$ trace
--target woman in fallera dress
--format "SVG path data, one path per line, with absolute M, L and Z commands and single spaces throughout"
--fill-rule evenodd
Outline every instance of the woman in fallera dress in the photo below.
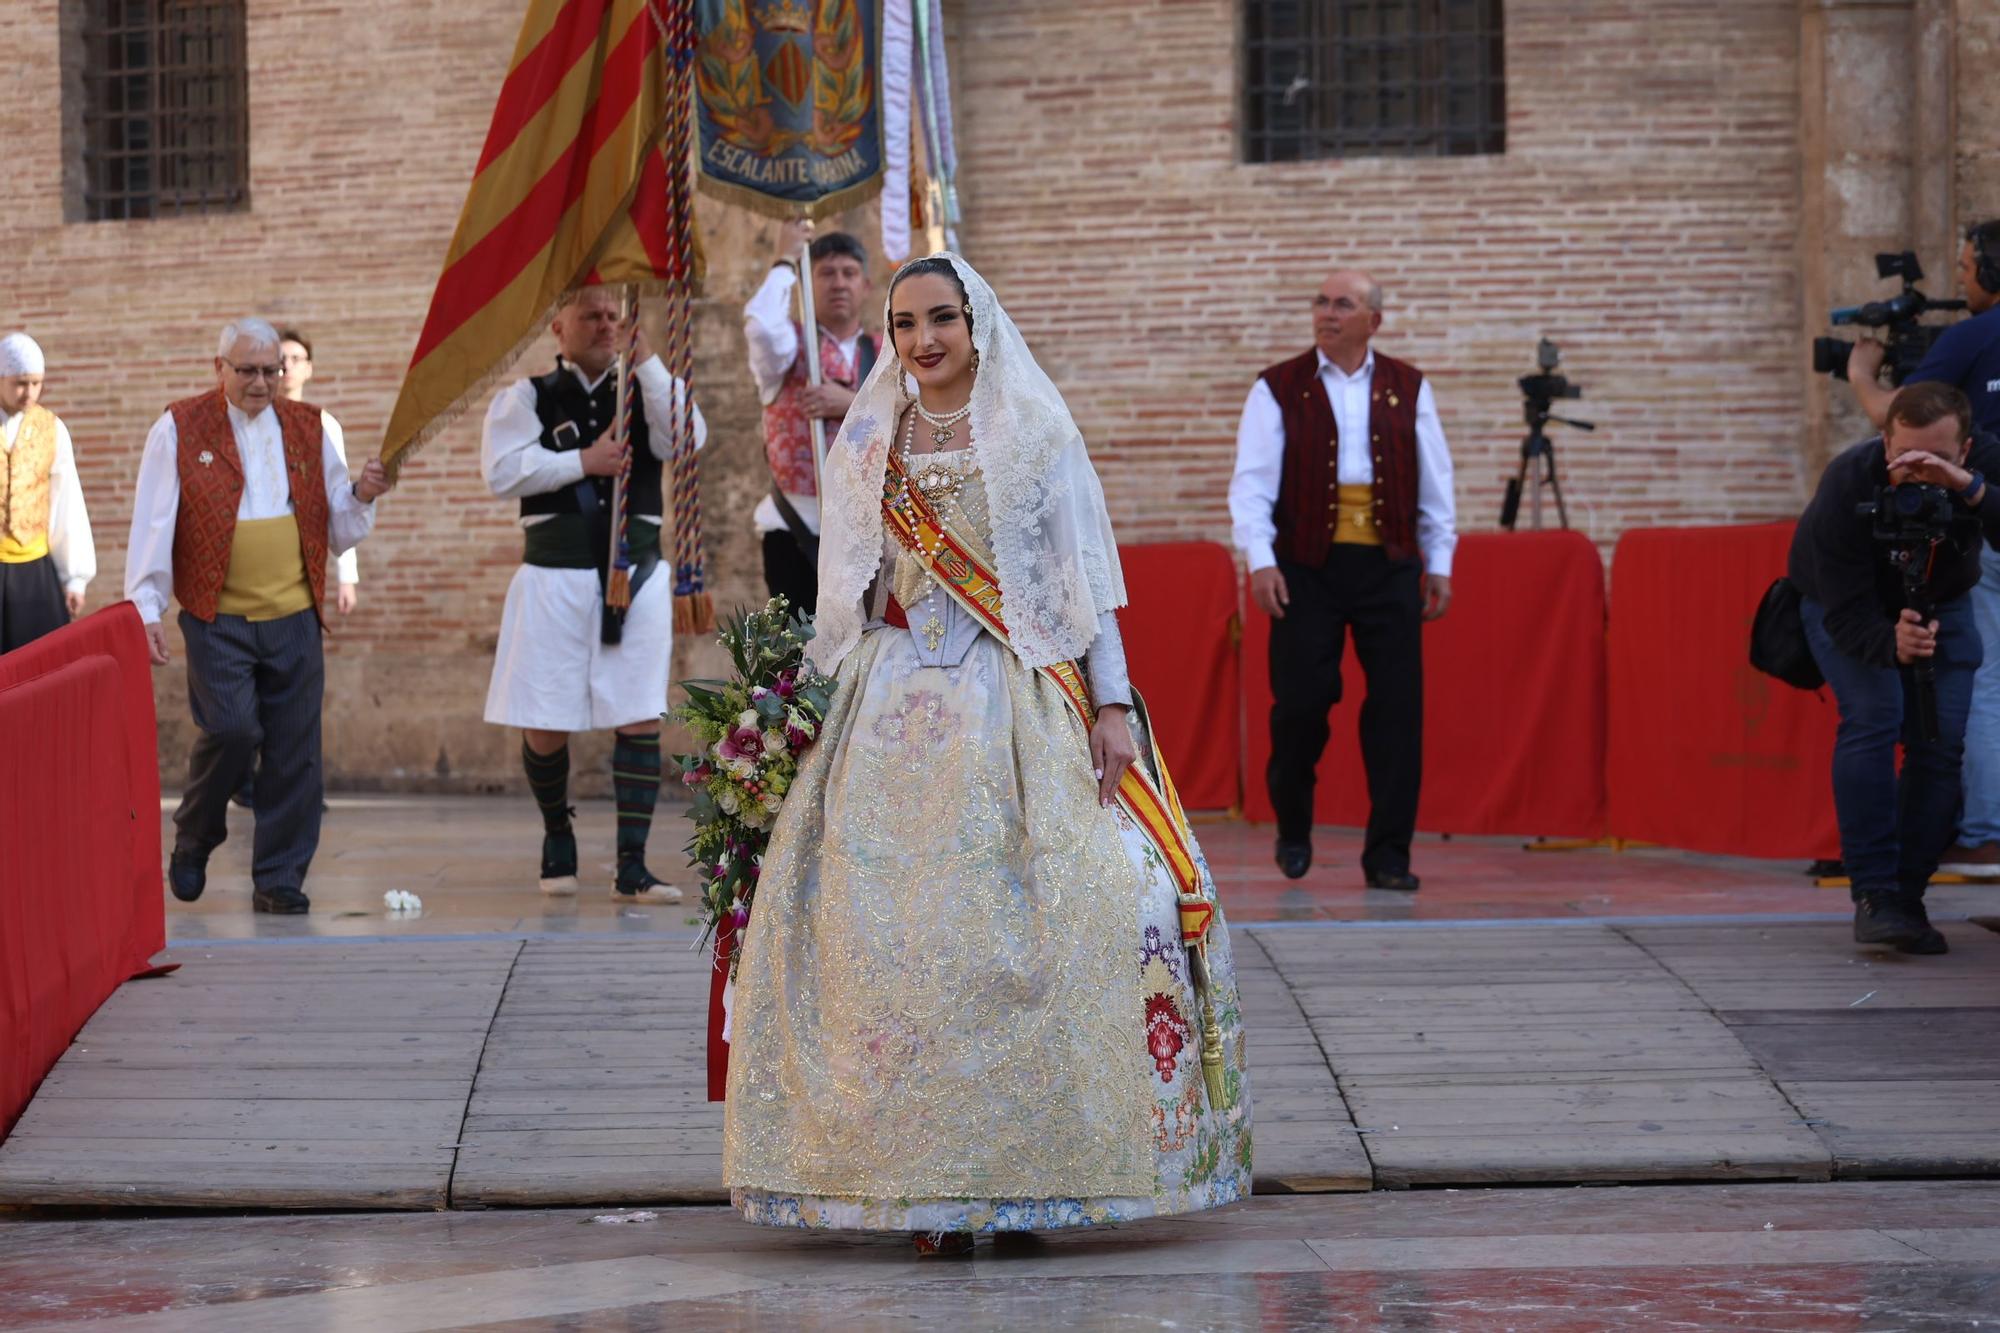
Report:
M 962 259 L 944 254 L 906 264 L 889 287 L 888 320 L 892 348 L 860 390 L 826 459 L 815 664 L 838 680 L 830 714 L 786 798 L 766 856 L 734 983 L 723 1171 L 736 1206 L 756 1224 L 911 1232 L 924 1252 L 965 1253 L 976 1235 L 1114 1223 L 1211 1208 L 1249 1195 L 1252 1123 L 1239 999 L 1227 934 L 1204 861 L 1174 803 L 1129 684 L 1115 615 L 1126 593 L 1100 486 L 1068 409 L 987 284 Z M 1182 944 L 1189 905 L 1206 943 Z

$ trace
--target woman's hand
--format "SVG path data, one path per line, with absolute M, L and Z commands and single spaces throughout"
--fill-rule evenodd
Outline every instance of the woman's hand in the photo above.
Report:
M 1090 743 L 1094 770 L 1099 782 L 1100 805 L 1108 807 L 1113 804 L 1117 788 L 1126 770 L 1137 758 L 1136 744 L 1130 728 L 1126 705 L 1107 705 L 1099 710 L 1098 720 L 1092 730 Z

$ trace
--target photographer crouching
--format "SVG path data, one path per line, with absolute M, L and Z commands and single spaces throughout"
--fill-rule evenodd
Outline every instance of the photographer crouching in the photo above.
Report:
M 1834 692 L 1840 717 L 1831 772 L 1843 857 L 1852 885 L 1856 940 L 1915 954 L 1944 954 L 1949 945 L 1928 920 L 1922 897 L 1958 819 L 1965 727 L 1982 646 L 1966 595 L 1979 580 L 1982 540 L 2000 547 L 2000 501 L 1988 502 L 1987 472 L 2000 476 L 2000 445 L 1989 435 L 1974 436 L 1967 396 L 1950 385 L 1926 381 L 1900 389 L 1884 411 L 1884 435 L 1849 448 L 1830 463 L 1795 532 L 1788 575 L 1802 595 L 1801 618 L 1814 659 Z M 1895 760 L 1899 737 L 1906 750 L 1900 780 Z

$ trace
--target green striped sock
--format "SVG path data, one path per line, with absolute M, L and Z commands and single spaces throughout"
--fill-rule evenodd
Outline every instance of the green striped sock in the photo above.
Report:
M 570 763 L 567 744 L 547 756 L 537 753 L 524 740 L 522 748 L 523 765 L 531 791 L 543 816 L 546 833 L 558 834 L 570 831 L 571 810 L 567 802 L 567 794 Z
M 617 852 L 621 859 L 644 855 L 661 781 L 661 749 L 658 735 L 630 735 L 621 733 L 616 736 L 611 762 L 617 813 Z

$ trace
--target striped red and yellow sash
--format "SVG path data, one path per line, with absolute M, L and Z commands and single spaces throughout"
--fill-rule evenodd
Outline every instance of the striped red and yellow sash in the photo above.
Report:
M 1002 593 L 996 577 L 949 531 L 914 486 L 892 447 L 881 500 L 885 523 L 899 542 L 925 563 L 939 583 L 997 639 L 1012 645 L 1003 615 Z M 1166 863 L 1177 887 L 1183 943 L 1193 946 L 1203 943 L 1215 910 L 1213 891 L 1195 855 L 1193 837 L 1160 748 L 1148 730 L 1158 785 L 1142 762 L 1129 765 L 1118 786 L 1116 797 Z M 1037 668 L 1052 683 L 1089 731 L 1097 717 L 1082 670 L 1075 659 Z

